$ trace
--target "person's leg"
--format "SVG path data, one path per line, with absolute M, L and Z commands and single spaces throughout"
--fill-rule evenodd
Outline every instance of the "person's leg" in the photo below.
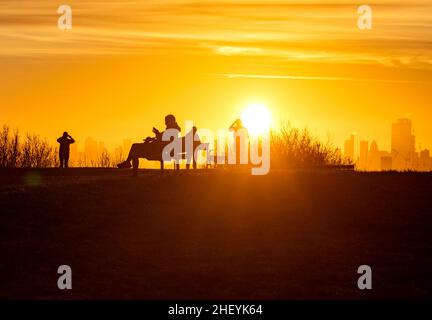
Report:
M 240 137 L 238 137 L 236 136 L 235 140 L 236 145 L 235 150 L 236 148 L 236 163 L 234 164 L 239 165 L 240 165 L 241 161 L 240 162 L 241 158 L 240 156 L 241 149 L 241 145 L 240 147 L 241 142 Z
M 138 172 L 139 162 L 139 158 L 137 157 L 133 157 L 132 160 L 133 171 L 133 175 L 136 176 Z
M 63 168 L 63 156 L 61 153 L 59 156 L 60 163 L 59 168 Z
M 133 144 L 131 148 L 127 160 L 117 165 L 120 168 L 130 168 L 132 161 L 132 166 L 135 172 L 137 172 L 139 163 L 139 158 L 154 159 L 157 154 L 162 152 L 159 147 L 158 144 L 154 143 L 144 142 L 146 143 L 137 143 Z
M 68 168 L 69 154 L 65 154 L 64 159 L 64 167 L 67 168 Z
M 127 158 L 125 161 L 117 165 L 120 168 L 130 168 L 131 166 L 131 161 L 136 158 L 139 158 L 143 152 L 141 151 L 146 148 L 144 147 L 145 143 L 136 143 L 132 145 Z
M 134 157 L 139 156 L 139 155 L 144 147 L 145 143 L 136 143 L 132 145 L 127 158 L 126 160 L 127 162 L 131 162 L 132 161 Z

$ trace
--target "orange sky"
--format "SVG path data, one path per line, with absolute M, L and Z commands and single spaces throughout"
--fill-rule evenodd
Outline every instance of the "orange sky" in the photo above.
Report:
M 361 139 L 377 139 L 380 147 L 389 149 L 390 125 L 396 118 L 409 116 L 413 121 L 418 146 L 432 148 L 431 118 L 432 71 L 432 4 L 428 1 L 367 1 L 374 11 L 373 30 L 362 31 L 357 28 L 357 1 L 322 1 L 318 0 L 274 1 L 270 0 L 198 1 L 164 0 L 136 1 L 113 0 L 109 1 L 64 1 L 73 9 L 73 30 L 63 31 L 57 29 L 57 1 L 0 1 L 0 122 L 53 139 L 67 129 L 83 145 L 85 137 L 90 136 L 110 146 L 119 145 L 124 137 L 139 140 L 150 134 L 154 125 L 163 128 L 163 116 L 174 112 L 181 124 L 185 120 L 194 120 L 198 127 L 216 128 L 227 127 L 249 102 L 263 102 L 272 110 L 275 122 L 287 120 L 298 126 L 305 125 L 324 138 L 328 133 L 339 146 L 354 130 Z

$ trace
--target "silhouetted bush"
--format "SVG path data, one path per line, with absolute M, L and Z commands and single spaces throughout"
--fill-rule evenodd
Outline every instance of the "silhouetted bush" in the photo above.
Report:
M 11 168 L 16 167 L 19 165 L 20 152 L 19 147 L 19 136 L 17 131 L 11 133 L 9 126 L 3 126 L 0 133 L 0 167 L 7 167 Z
M 271 164 L 272 168 L 311 168 L 335 165 L 341 165 L 350 164 L 350 162 L 344 159 L 340 154 L 340 150 L 333 145 L 329 140 L 325 144 L 317 138 L 313 136 L 307 128 L 301 129 L 295 128 L 288 124 L 283 124 L 280 130 L 271 133 Z
M 44 167 L 53 167 L 58 165 L 57 160 L 58 159 L 56 149 L 50 146 L 46 140 L 42 140 L 38 135 L 32 135 L 28 134 L 21 147 L 21 167 L 43 168 Z
M 58 165 L 57 153 L 57 149 L 52 147 L 48 142 L 36 135 L 28 134 L 23 141 L 20 140 L 18 131 L 11 132 L 10 128 L 5 125 L 0 132 L 0 167 L 3 168 L 26 167 L 38 168 L 47 167 L 53 167 Z
M 93 166 L 96 167 L 100 167 L 105 168 L 114 167 L 114 164 L 112 160 L 112 156 L 107 152 L 109 151 L 103 150 L 98 156 L 98 158 L 96 162 Z

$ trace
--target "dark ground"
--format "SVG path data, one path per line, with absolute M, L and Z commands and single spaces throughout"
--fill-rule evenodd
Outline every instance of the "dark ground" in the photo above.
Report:
M 0 171 L 0 207 L 1 213 L 0 236 L 0 298 L 109 299 L 237 299 L 432 298 L 432 174 L 403 173 L 305 172 L 275 172 L 263 177 L 221 172 L 176 172 L 142 171 L 137 179 L 129 178 L 130 171 L 95 169 L 72 169 L 66 171 L 53 170 L 31 170 Z M 73 289 L 68 291 L 57 290 L 57 267 L 63 264 L 71 265 L 73 273 Z M 373 290 L 357 290 L 357 267 L 363 264 L 371 265 L 373 272 Z

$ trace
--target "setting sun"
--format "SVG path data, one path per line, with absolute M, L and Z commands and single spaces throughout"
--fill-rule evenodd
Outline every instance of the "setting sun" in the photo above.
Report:
M 252 135 L 259 135 L 269 131 L 271 125 L 272 117 L 270 110 L 263 104 L 258 103 L 254 103 L 248 105 L 243 111 L 241 117 L 242 122 L 244 126 L 248 129 L 248 132 Z

